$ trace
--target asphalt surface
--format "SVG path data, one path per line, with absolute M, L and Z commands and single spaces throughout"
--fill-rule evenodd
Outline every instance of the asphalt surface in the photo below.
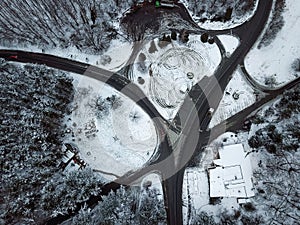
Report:
M 0 50 L 0 57 L 13 61 L 28 63 L 44 64 L 50 67 L 84 75 L 107 83 L 133 100 L 152 118 L 160 138 L 160 151 L 147 166 L 135 172 L 130 173 L 116 180 L 115 183 L 122 184 L 129 184 L 150 172 L 154 171 L 158 171 L 161 175 L 163 179 L 163 188 L 168 221 L 168 225 L 179 225 L 183 223 L 182 210 L 182 187 L 184 171 L 189 162 L 193 157 L 197 153 L 209 142 L 211 137 L 210 132 L 206 130 L 210 121 L 209 108 L 217 108 L 226 87 L 231 77 L 237 66 L 242 63 L 246 55 L 256 41 L 264 27 L 272 7 L 273 1 L 260 0 L 255 15 L 246 23 L 231 30 L 240 37 L 241 43 L 237 50 L 232 54 L 230 58 L 224 58 L 212 77 L 203 80 L 193 87 L 179 111 L 175 121 L 182 131 L 176 146 L 171 146 L 166 136 L 167 125 L 158 112 L 149 100 L 138 87 L 127 79 L 111 72 L 86 64 L 50 55 L 35 53 L 31 53 L 20 51 Z M 92 199 L 90 205 L 95 205 L 101 197 Z M 13 55 L 17 55 L 17 59 L 9 58 Z M 224 127 L 220 127 L 221 131 L 226 130 Z M 216 34 L 216 31 L 211 31 L 211 34 Z M 195 33 L 200 31 L 196 29 Z M 223 34 L 228 31 L 222 31 Z
M 183 174 L 182 172 L 191 158 L 208 143 L 210 138 L 201 133 L 195 141 L 194 132 L 207 129 L 210 119 L 205 119 L 205 117 L 210 116 L 207 113 L 210 107 L 216 109 L 223 96 L 223 93 L 235 70 L 239 64 L 243 62 L 244 58 L 256 41 L 264 28 L 269 16 L 272 6 L 273 1 L 268 1 L 260 0 L 256 11 L 253 17 L 246 23 L 232 30 L 240 37 L 241 44 L 229 58 L 224 58 L 212 77 L 195 85 L 190 92 L 179 111 L 176 121 L 179 121 L 182 128 L 182 138 L 184 139 L 183 144 L 180 148 L 183 154 L 178 158 L 179 162 L 175 163 L 178 166 L 183 168 L 175 168 L 175 171 L 179 169 L 179 172 L 165 181 L 165 186 L 174 188 L 168 188 L 164 194 L 166 203 L 169 225 L 177 225 L 183 223 L 182 210 L 182 188 Z M 198 113 L 191 114 L 190 111 L 191 107 L 194 107 Z M 221 132 L 225 131 L 227 127 L 219 127 Z M 195 104 L 187 104 L 192 101 Z M 195 148 L 196 141 L 197 143 Z

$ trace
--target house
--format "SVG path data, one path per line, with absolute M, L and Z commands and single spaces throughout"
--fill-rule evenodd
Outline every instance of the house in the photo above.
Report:
M 78 149 L 77 148 L 74 144 L 68 143 L 64 143 L 62 147 L 62 151 L 64 154 L 62 158 L 62 161 L 59 166 L 64 170 L 70 163 L 78 153 Z
M 249 157 L 247 157 L 242 144 L 226 145 L 219 149 L 219 158 L 213 161 L 214 166 L 208 169 L 209 180 L 210 190 L 210 198 L 221 197 L 234 197 L 240 199 L 244 201 L 248 198 L 254 196 L 254 191 L 252 180 L 252 170 L 251 163 Z

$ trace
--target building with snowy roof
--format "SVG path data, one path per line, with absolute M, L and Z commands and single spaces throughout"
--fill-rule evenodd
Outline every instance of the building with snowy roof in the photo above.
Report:
M 214 167 L 208 170 L 209 177 L 210 191 L 210 197 L 234 197 L 243 199 L 255 196 L 254 195 L 254 191 L 252 180 L 252 170 L 251 163 L 249 157 L 247 157 L 242 144 L 237 144 L 233 145 L 228 145 L 223 147 L 219 149 L 219 158 L 214 160 Z

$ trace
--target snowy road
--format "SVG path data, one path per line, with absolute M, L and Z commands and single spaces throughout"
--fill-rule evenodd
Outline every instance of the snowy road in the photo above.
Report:
M 177 146 L 171 152 L 167 137 L 164 139 L 165 129 L 164 120 L 139 88 L 126 79 L 110 72 L 99 68 L 53 56 L 14 51 L 0 51 L 0 56 L 12 61 L 46 64 L 48 66 L 68 71 L 82 74 L 105 82 L 132 99 L 147 112 L 152 119 L 159 118 L 153 121 L 158 131 L 162 134 L 161 150 L 162 154 L 150 166 L 128 176 L 120 179 L 129 183 L 144 174 L 152 170 L 157 170 L 161 172 L 164 186 L 164 195 L 169 225 L 178 225 L 183 223 L 182 212 L 182 189 L 184 170 L 188 163 L 195 153 L 197 149 L 201 149 L 210 139 L 209 133 L 205 132 L 199 134 L 198 132 L 200 127 L 206 129 L 210 120 L 209 119 L 203 124 L 205 118 L 210 107 L 216 108 L 221 100 L 224 91 L 237 65 L 241 63 L 257 39 L 264 27 L 272 6 L 272 1 L 268 1 L 260 0 L 255 15 L 245 24 L 233 29 L 233 32 L 240 37 L 241 43 L 228 59 L 223 59 L 220 65 L 214 75 L 203 83 L 203 80 L 192 88 L 179 111 L 178 116 L 176 121 L 180 121 L 180 125 L 182 128 L 182 134 Z M 19 59 L 14 59 L 8 58 L 12 55 L 17 55 Z

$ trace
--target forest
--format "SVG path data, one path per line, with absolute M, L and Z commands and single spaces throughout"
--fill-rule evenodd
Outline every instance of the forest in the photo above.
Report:
M 300 125 L 299 121 L 300 111 L 300 106 L 299 102 L 300 96 L 300 85 L 285 92 L 281 98 L 270 106 L 259 116 L 252 121 L 261 126 L 249 140 L 249 144 L 253 150 L 253 154 L 257 154 L 259 159 L 258 168 L 254 172 L 254 177 L 257 182 L 257 193 L 254 200 L 255 204 L 256 212 L 265 218 L 265 222 L 269 224 L 297 224 L 300 218 L 298 213 L 300 208 L 299 205 L 300 201 L 299 190 L 300 185 L 299 180 L 300 167 L 299 163 L 300 157 L 299 151 L 300 147 Z
M 198 0 L 187 0 L 189 10 L 194 14 L 192 15 L 199 17 L 199 22 L 212 21 L 210 22 L 218 21 L 223 22 L 232 20 L 239 19 L 244 16 L 248 13 L 254 10 L 255 6 L 257 0 L 237 0 L 239 1 L 233 0 L 202 0 L 200 4 Z
M 123 12 L 132 5 L 134 1 L 125 1 L 111 0 L 107 1 L 95 0 L 76 0 L 72 1 L 60 0 L 42 0 L 38 2 L 34 0 L 26 0 L 22 1 L 14 0 L 0 0 L 0 44 L 9 47 L 14 46 L 17 44 L 21 46 L 37 46 L 41 49 L 47 49 L 56 47 L 65 48 L 70 46 L 75 47 L 83 52 L 93 54 L 100 54 L 110 46 L 111 40 L 115 39 L 118 34 L 118 27 L 116 26 Z
M 0 60 L 0 87 L 0 95 L 1 110 L 0 117 L 0 164 L 1 168 L 0 217 L 0 224 L 43 224 L 50 218 L 62 214 L 69 214 L 78 210 L 77 205 L 85 202 L 92 196 L 101 194 L 101 188 L 107 181 L 101 176 L 92 171 L 89 167 L 81 170 L 65 171 L 60 167 L 64 153 L 62 147 L 66 131 L 65 124 L 72 110 L 72 102 L 76 91 L 73 86 L 71 75 L 55 70 L 49 69 L 44 66 L 15 64 Z M 103 200 L 96 206 L 94 210 L 83 208 L 78 215 L 72 219 L 71 224 L 89 224 L 78 221 L 95 221 L 90 224 L 114 224 L 123 223 L 125 218 L 127 224 L 133 224 L 141 222 L 143 224 L 155 224 L 155 222 L 165 222 L 166 218 L 163 200 L 158 198 L 159 194 L 158 190 L 154 188 L 123 188 L 106 196 L 102 196 Z M 120 102 L 119 98 L 113 96 L 105 100 L 107 106 L 114 108 L 119 106 Z M 101 99 L 96 100 L 97 112 L 102 113 Z
M 158 189 L 151 187 L 141 189 L 140 187 L 132 187 L 126 188 L 122 187 L 115 192 L 111 192 L 106 196 L 104 196 L 102 201 L 92 210 L 85 208 L 81 209 L 78 215 L 73 218 L 65 223 L 65 225 L 77 224 L 92 225 L 100 225 L 104 224 L 119 225 L 124 224 L 129 225 L 133 224 L 150 225 L 160 224 L 161 225 L 166 224 L 166 213 L 164 208 L 164 204 L 162 199 L 158 198 L 159 194 Z
M 101 181 L 89 170 L 79 171 L 68 174 L 63 173 L 59 166 L 62 160 L 63 153 L 61 149 L 63 141 L 62 136 L 64 132 L 63 126 L 65 116 L 70 113 L 70 105 L 73 99 L 74 91 L 72 80 L 67 74 L 56 70 L 49 69 L 44 66 L 28 65 L 22 66 L 1 61 L 0 68 L 1 79 L 0 100 L 1 104 L 0 123 L 0 163 L 1 167 L 0 218 L 0 224 L 35 224 L 46 217 L 56 213 L 65 213 L 79 202 L 85 201 L 91 194 L 99 191 Z

